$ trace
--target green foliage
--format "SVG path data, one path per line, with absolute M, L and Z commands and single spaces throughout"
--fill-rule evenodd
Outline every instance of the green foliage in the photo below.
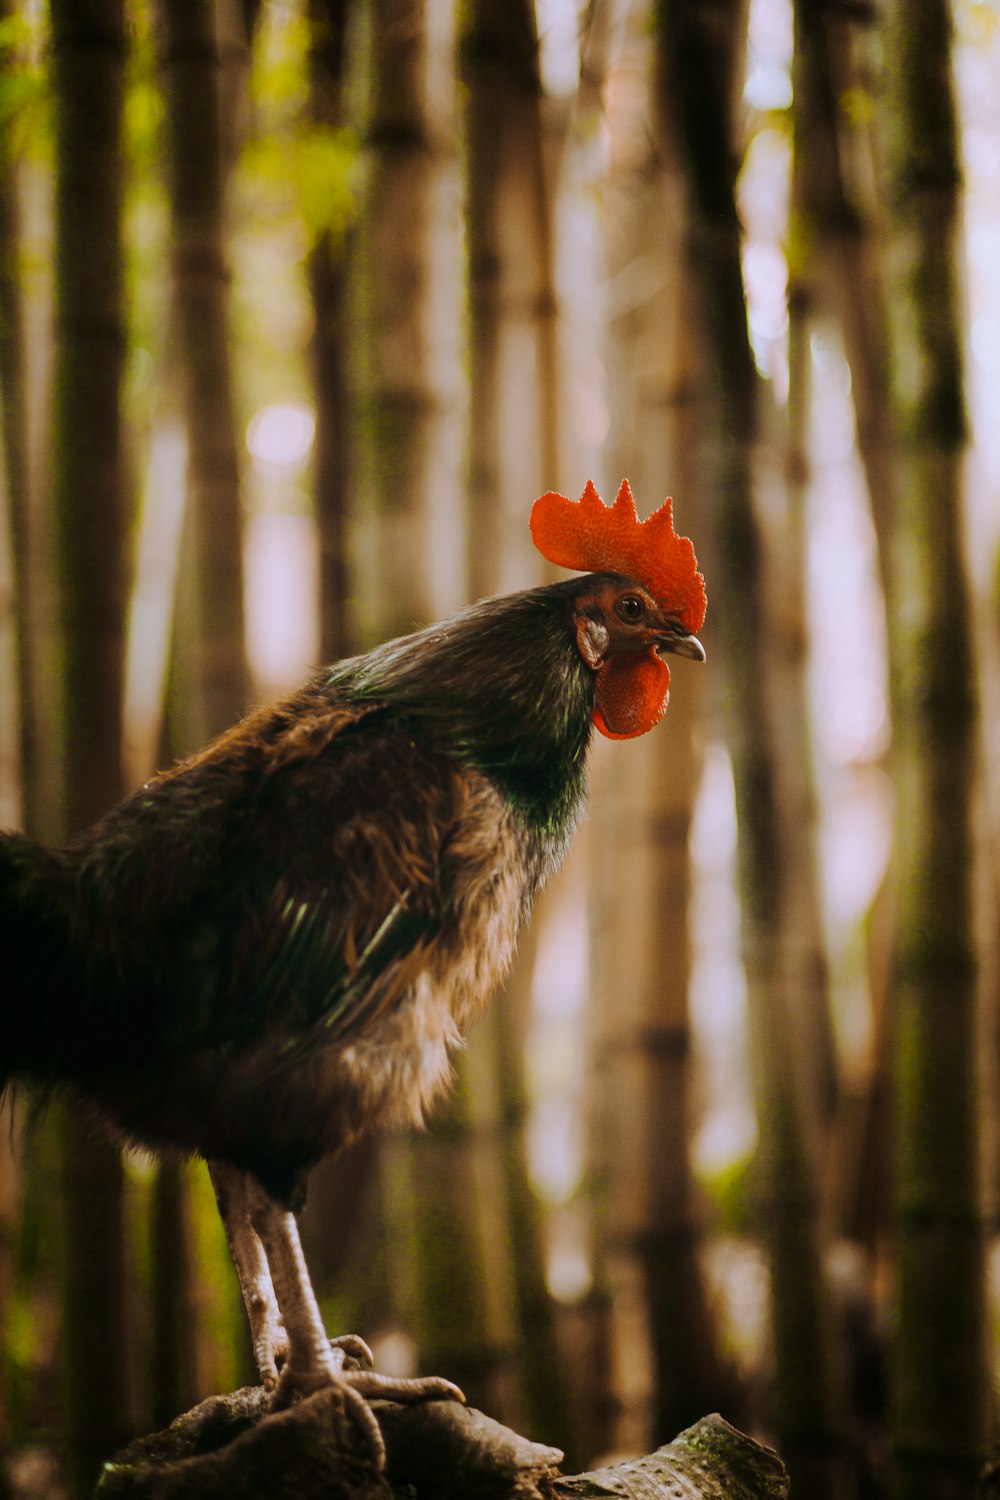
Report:
M 13 1442 L 35 1441 L 54 1419 L 56 1376 L 52 1329 L 59 1323 L 56 1289 L 64 1248 L 55 1187 L 56 1122 L 54 1110 L 34 1117 L 30 1102 L 21 1147 L 20 1214 L 16 1232 L 13 1288 L 6 1316 L 5 1378 L 9 1395 L 8 1430 Z
M 326 228 L 339 240 L 357 215 L 356 168 L 358 148 L 353 131 L 299 122 L 276 135 L 264 134 L 249 142 L 241 157 L 241 167 L 255 188 L 254 195 L 265 215 L 277 221 L 289 213 L 296 215 L 313 235 Z
M 197 1308 L 201 1335 L 209 1352 L 209 1367 L 206 1371 L 208 1390 L 229 1389 L 254 1378 L 254 1367 L 249 1345 L 242 1301 L 205 1162 L 197 1161 L 187 1165 L 193 1282 L 198 1292 Z
M 301 10 L 287 6 L 266 9 L 255 48 L 251 87 L 254 128 L 240 161 L 244 190 L 254 197 L 257 214 L 276 221 L 293 214 L 306 226 L 311 236 L 327 229 L 338 242 L 357 215 L 357 172 L 359 145 L 354 131 L 310 119 L 309 57 L 311 34 L 308 18 Z
M 48 71 L 42 60 L 48 53 L 47 10 L 34 7 L 0 19 L 0 140 L 4 153 L 15 159 L 37 160 L 47 154 L 50 135 L 50 85 Z
M 713 1217 L 717 1219 L 717 1231 L 723 1235 L 746 1235 L 752 1233 L 755 1219 L 754 1198 L 756 1187 L 756 1157 L 752 1155 L 731 1162 L 711 1173 L 701 1176 L 700 1181 L 712 1205 Z
M 844 90 L 839 97 L 839 106 L 849 124 L 856 128 L 865 128 L 872 125 L 877 116 L 877 102 L 871 90 L 859 84 Z
M 126 301 L 129 329 L 126 404 L 133 419 L 145 424 L 149 386 L 165 323 L 166 280 L 163 248 L 167 234 L 163 160 L 163 106 L 150 10 L 145 4 L 131 6 L 124 106 L 124 131 L 127 181 L 124 208 L 126 219 Z
M 160 157 L 163 104 L 157 71 L 154 37 L 147 8 L 138 5 L 134 10 L 130 27 L 130 46 L 128 50 L 125 107 L 125 135 L 131 175 L 136 185 L 144 190 L 150 188 L 150 180 L 157 177 Z

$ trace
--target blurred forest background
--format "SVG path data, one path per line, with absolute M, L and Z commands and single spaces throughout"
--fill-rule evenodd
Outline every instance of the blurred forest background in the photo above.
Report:
M 799 1497 L 969 1497 L 994 1440 L 998 1358 L 1000 1131 L 1000 16 L 985 0 L 168 0 L 0 0 L 0 496 L 0 822 L 58 842 L 152 772 L 329 660 L 545 574 L 527 532 L 530 501 L 550 487 L 576 497 L 592 476 L 608 502 L 627 473 L 644 515 L 670 492 L 708 580 L 707 670 L 677 664 L 666 721 L 642 740 L 593 747 L 591 811 L 562 876 L 541 903 L 511 983 L 469 1042 L 456 1095 L 424 1135 L 372 1143 L 313 1174 L 303 1231 L 329 1330 L 368 1336 L 382 1369 L 447 1374 L 488 1412 L 586 1465 L 602 1455 L 644 1452 L 712 1409 L 779 1446 Z M 82 1494 L 120 1441 L 254 1375 L 238 1292 L 204 1167 L 119 1157 L 62 1102 L 35 1119 L 24 1095 L 5 1101 L 0 1146 L 0 1433 L 10 1494 Z

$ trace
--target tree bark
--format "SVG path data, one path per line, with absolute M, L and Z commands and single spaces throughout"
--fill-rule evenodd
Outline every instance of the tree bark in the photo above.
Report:
M 894 2 L 887 11 L 887 170 L 891 230 L 888 249 L 891 405 L 895 507 L 891 531 L 888 606 L 894 768 L 897 802 L 895 861 L 897 932 L 894 972 L 895 1212 L 897 1331 L 893 1359 L 892 1439 L 898 1496 L 954 1500 L 968 1494 L 989 1442 L 989 1402 L 985 1360 L 984 1251 L 979 1186 L 976 1038 L 976 969 L 971 921 L 974 850 L 970 829 L 975 779 L 976 692 L 973 679 L 969 587 L 962 551 L 962 459 L 966 439 L 957 258 L 961 185 L 951 68 L 951 16 L 944 0 L 932 0 L 918 10 Z

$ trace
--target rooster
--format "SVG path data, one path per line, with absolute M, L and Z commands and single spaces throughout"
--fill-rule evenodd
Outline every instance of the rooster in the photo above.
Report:
M 665 653 L 703 659 L 704 584 L 689 540 L 675 535 L 670 500 L 642 524 L 626 481 L 610 508 L 589 483 L 579 503 L 550 491 L 531 510 L 532 538 L 547 560 L 587 574 L 473 605 L 446 621 L 325 669 L 288 699 L 257 711 L 203 750 L 149 781 L 93 827 L 58 849 L 48 850 L 15 833 L 0 835 L 0 915 L 7 998 L 0 1010 L 0 1086 L 17 1079 L 72 1092 L 125 1143 L 206 1158 L 245 1301 L 259 1372 L 276 1408 L 331 1383 L 364 1431 L 376 1466 L 385 1462 L 382 1439 L 368 1400 L 462 1396 L 444 1379 L 395 1380 L 378 1374 L 360 1337 L 327 1338 L 304 1262 L 294 1214 L 313 1164 L 370 1129 L 418 1125 L 450 1079 L 449 1055 L 504 976 L 536 892 L 559 866 L 586 794 L 586 753 L 593 728 L 614 739 L 651 730 L 666 709 L 670 675 Z

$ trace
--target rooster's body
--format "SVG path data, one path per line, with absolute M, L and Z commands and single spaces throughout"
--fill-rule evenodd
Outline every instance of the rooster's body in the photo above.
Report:
M 23 998 L 0 1012 L 0 1061 L 9 1073 L 77 1087 L 141 1144 L 199 1152 L 251 1170 L 277 1198 L 292 1203 L 302 1175 L 322 1156 L 373 1125 L 415 1123 L 448 1076 L 447 1052 L 503 975 L 532 895 L 561 855 L 583 796 L 593 690 L 580 657 L 543 639 L 565 629 L 559 616 L 567 585 L 468 610 L 447 625 L 389 645 L 323 674 L 291 699 L 256 714 L 203 752 L 149 782 L 69 847 L 53 853 L 14 836 L 1 845 L 3 900 L 14 948 L 13 993 Z
M 537 890 L 561 859 L 584 797 L 586 751 L 594 720 L 609 733 L 633 734 L 646 671 L 666 671 L 658 653 L 703 654 L 688 629 L 633 580 L 607 572 L 475 605 L 445 623 L 330 668 L 287 701 L 258 712 L 205 750 L 151 781 L 64 849 L 47 851 L 18 835 L 0 836 L 0 918 L 7 997 L 0 1008 L 0 1077 L 71 1089 L 128 1142 L 205 1156 L 209 1163 L 246 1300 L 261 1374 L 281 1400 L 330 1380 L 343 1386 L 378 1453 L 377 1430 L 362 1400 L 365 1395 L 455 1393 L 445 1382 L 387 1383 L 371 1372 L 360 1340 L 330 1348 L 319 1321 L 290 1212 L 315 1161 L 373 1127 L 417 1123 L 449 1078 L 449 1052 L 500 981 Z

